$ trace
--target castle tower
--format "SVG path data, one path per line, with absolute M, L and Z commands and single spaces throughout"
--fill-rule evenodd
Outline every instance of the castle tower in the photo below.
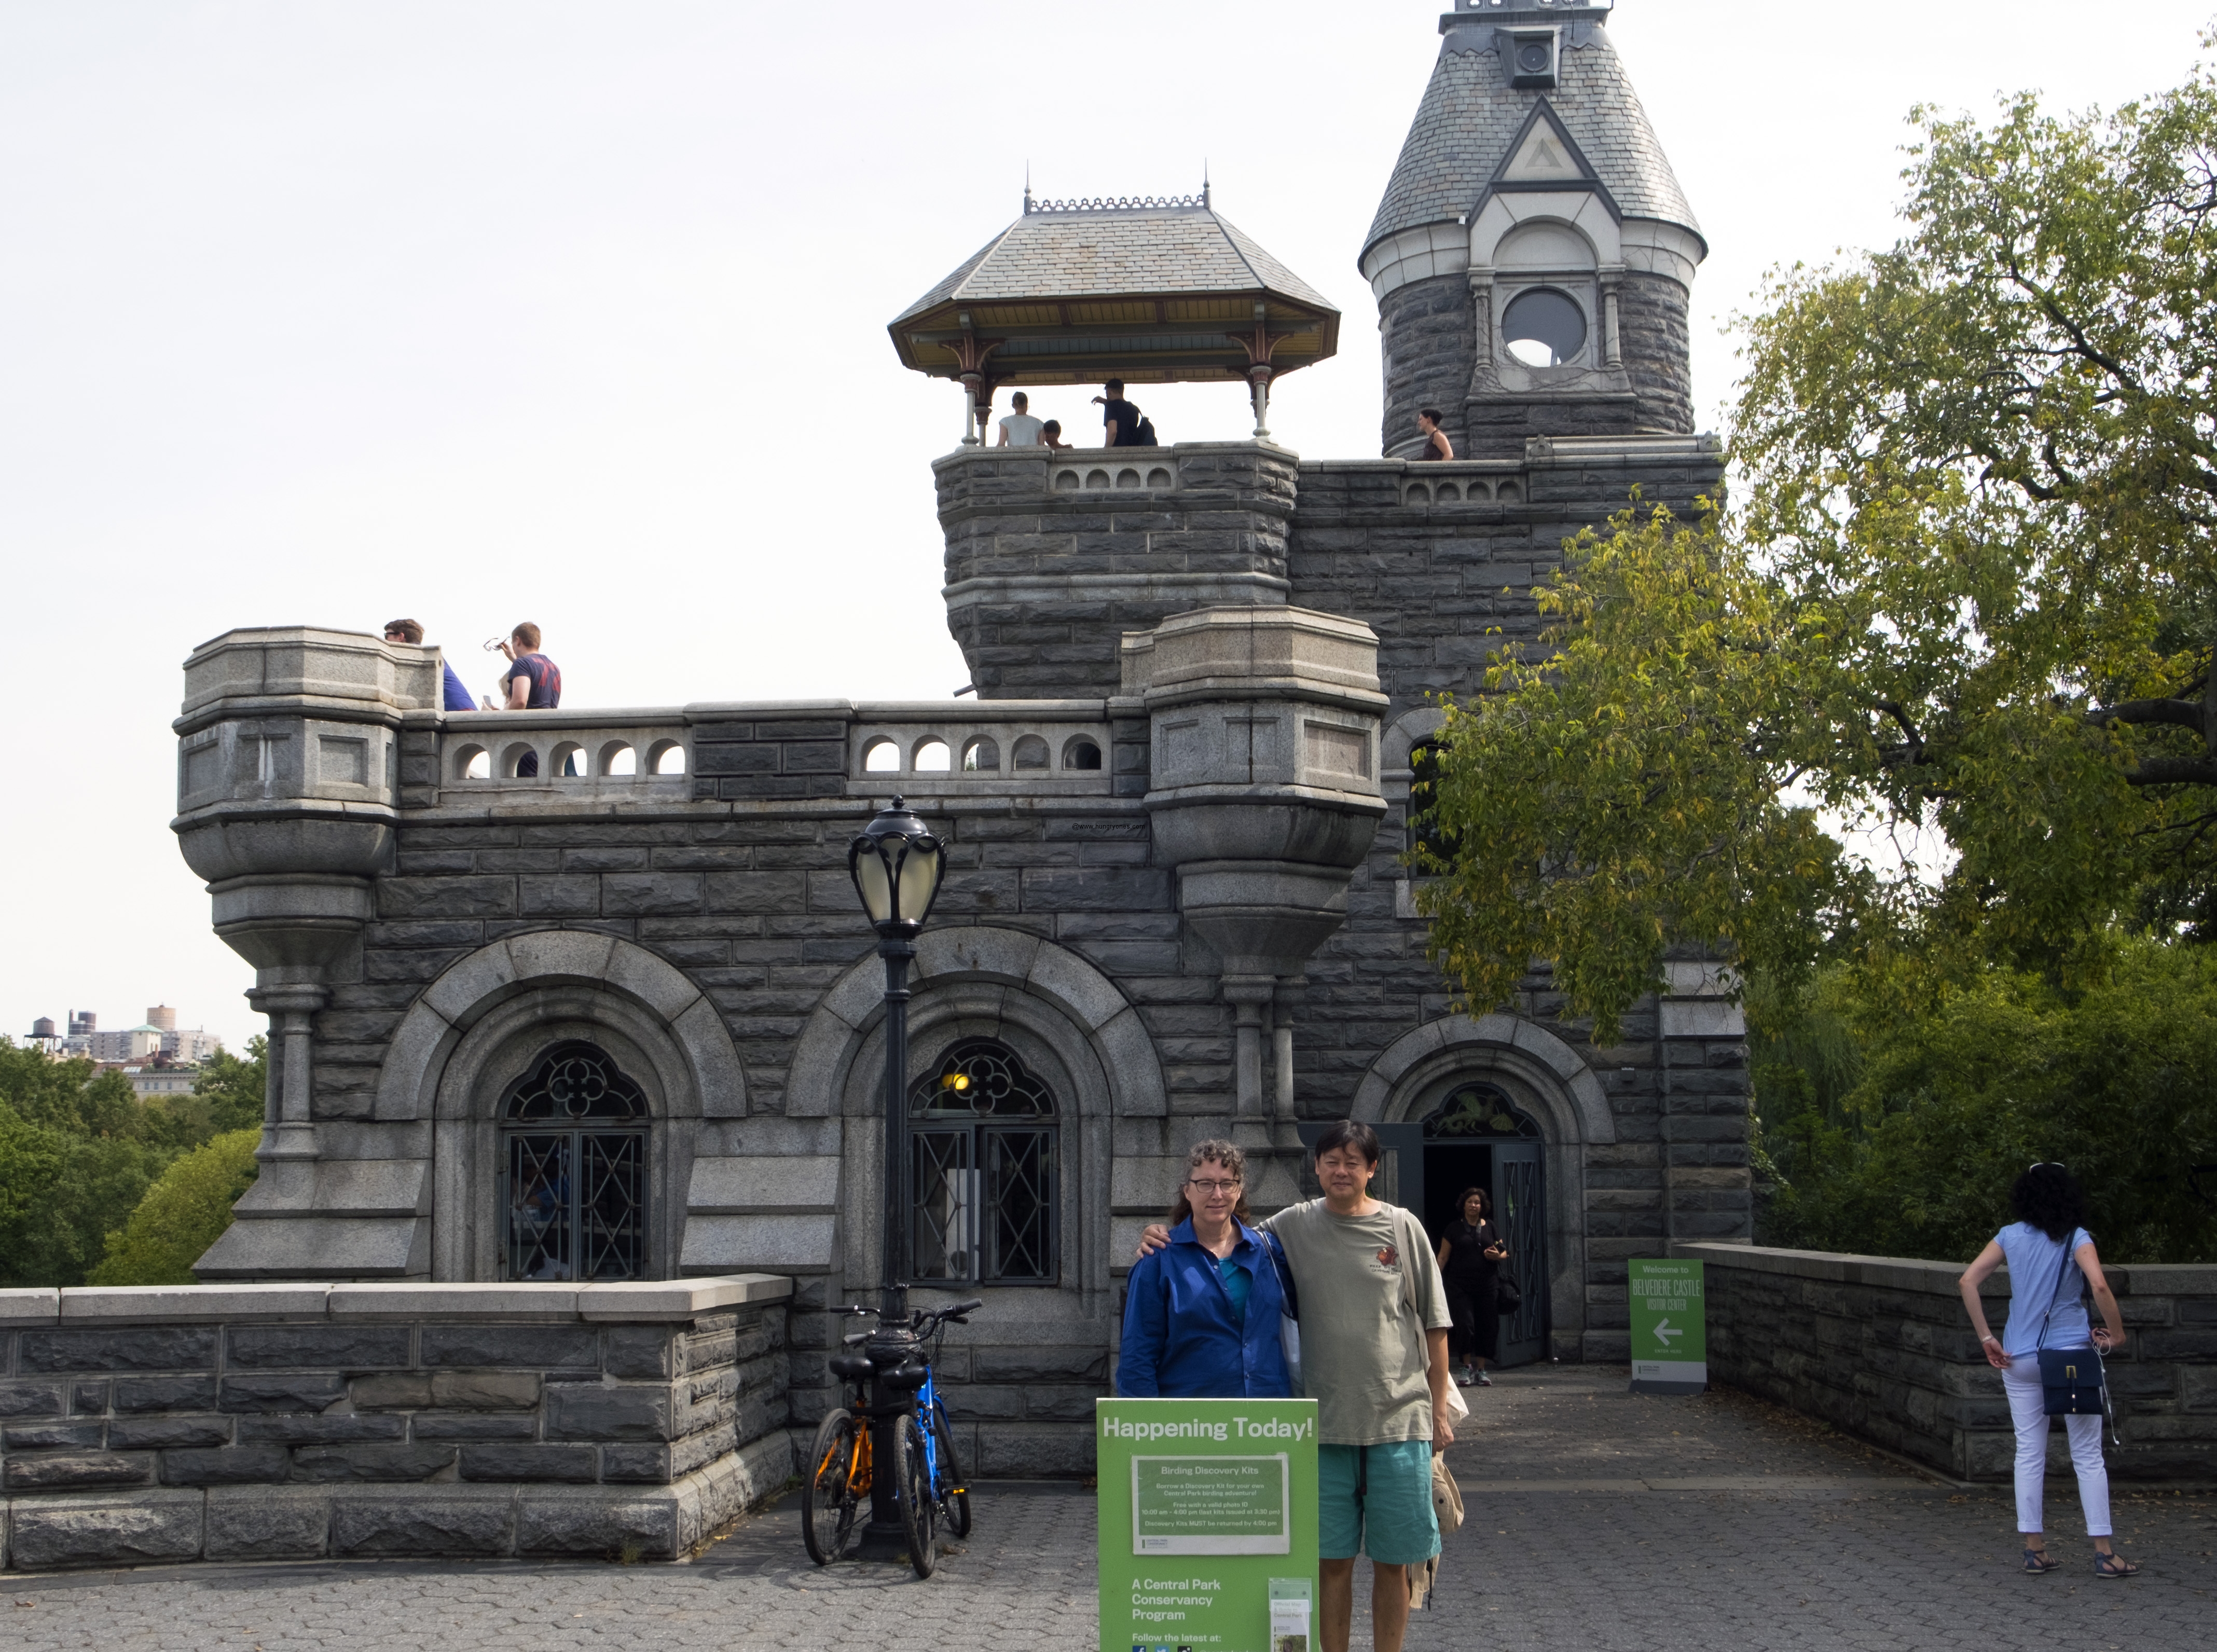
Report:
M 1358 262 L 1380 304 L 1385 381 L 1384 451 L 1392 457 L 1416 455 L 1417 410 L 1440 409 L 1460 455 L 1478 458 L 1521 456 L 1528 437 L 1691 433 L 1688 323 L 1691 282 L 1708 244 L 1607 34 L 1608 0 L 1454 0 L 1439 59 Z

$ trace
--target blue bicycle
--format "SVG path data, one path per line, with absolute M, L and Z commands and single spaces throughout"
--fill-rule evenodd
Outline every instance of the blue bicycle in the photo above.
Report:
M 984 1303 L 977 1298 L 947 1309 L 911 1314 L 907 1327 L 915 1341 L 904 1346 L 897 1364 L 882 1371 L 868 1352 L 837 1355 L 828 1363 L 834 1377 L 855 1386 L 854 1400 L 826 1414 L 814 1438 L 801 1512 L 804 1540 L 812 1561 L 823 1566 L 843 1557 L 851 1547 L 869 1501 L 875 1471 L 871 1424 L 890 1414 L 894 1417 L 894 1495 L 912 1568 L 919 1578 L 929 1577 L 936 1568 L 938 1526 L 943 1522 L 950 1536 L 963 1539 L 972 1528 L 969 1501 L 952 1429 L 932 1375 L 947 1325 L 967 1323 L 966 1315 Z M 875 1408 L 868 1402 L 868 1384 L 874 1377 L 899 1398 Z M 858 1331 L 842 1339 L 849 1347 L 868 1341 L 873 1333 Z M 880 1310 L 849 1306 L 847 1314 L 874 1316 Z

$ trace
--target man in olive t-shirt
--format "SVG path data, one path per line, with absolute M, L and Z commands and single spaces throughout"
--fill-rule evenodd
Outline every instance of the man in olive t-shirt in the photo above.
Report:
M 1430 1455 L 1452 1443 L 1448 1332 L 1452 1323 L 1435 1256 L 1416 1216 L 1368 1196 L 1381 1153 L 1375 1132 L 1365 1124 L 1344 1120 L 1327 1129 L 1316 1145 L 1317 1173 L 1326 1197 L 1286 1209 L 1259 1223 L 1283 1245 L 1300 1300 L 1301 1388 L 1319 1406 L 1319 1635 L 1324 1652 L 1347 1652 L 1350 1637 L 1355 1557 L 1365 1552 L 1372 1558 L 1374 1644 L 1377 1652 L 1400 1652 L 1411 1604 L 1405 1568 L 1436 1556 L 1441 1543 L 1431 1498 Z M 1151 1226 L 1142 1241 L 1142 1253 L 1168 1242 L 1166 1231 Z

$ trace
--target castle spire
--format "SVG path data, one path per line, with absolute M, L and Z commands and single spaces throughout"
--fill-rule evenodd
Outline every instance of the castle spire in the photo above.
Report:
M 1689 432 L 1693 422 L 1687 333 L 1692 276 L 1708 251 L 1697 222 L 1606 32 L 1611 6 L 1596 0 L 1461 0 L 1441 21 L 1442 53 L 1359 260 L 1380 301 L 1386 383 L 1385 452 L 1415 451 L 1417 410 L 1439 407 L 1461 453 L 1511 455 L 1534 436 Z

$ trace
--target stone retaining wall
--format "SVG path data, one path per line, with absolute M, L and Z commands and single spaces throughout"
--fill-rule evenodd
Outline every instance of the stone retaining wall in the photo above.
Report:
M 1999 1376 L 1984 1360 L 1956 1287 L 1963 1263 L 1864 1257 L 1715 1244 L 1678 1243 L 1671 1253 L 1705 1263 L 1710 1377 L 1766 1398 L 1966 1482 L 2006 1482 L 2010 1476 L 2015 1439 Z M 2217 1485 L 2217 1265 L 2107 1266 L 2128 1334 L 2127 1346 L 2108 1362 L 2122 1445 L 2108 1448 L 2111 1477 L 2122 1482 Z M 1984 1292 L 1990 1322 L 1998 1333 L 2009 1314 L 2005 1271 Z
M 591 1285 L 294 1284 L 0 1291 L 0 1559 L 11 1570 L 207 1559 L 551 1556 L 675 1559 L 788 1477 L 787 1314 L 789 1279 L 747 1275 L 695 1281 Z

